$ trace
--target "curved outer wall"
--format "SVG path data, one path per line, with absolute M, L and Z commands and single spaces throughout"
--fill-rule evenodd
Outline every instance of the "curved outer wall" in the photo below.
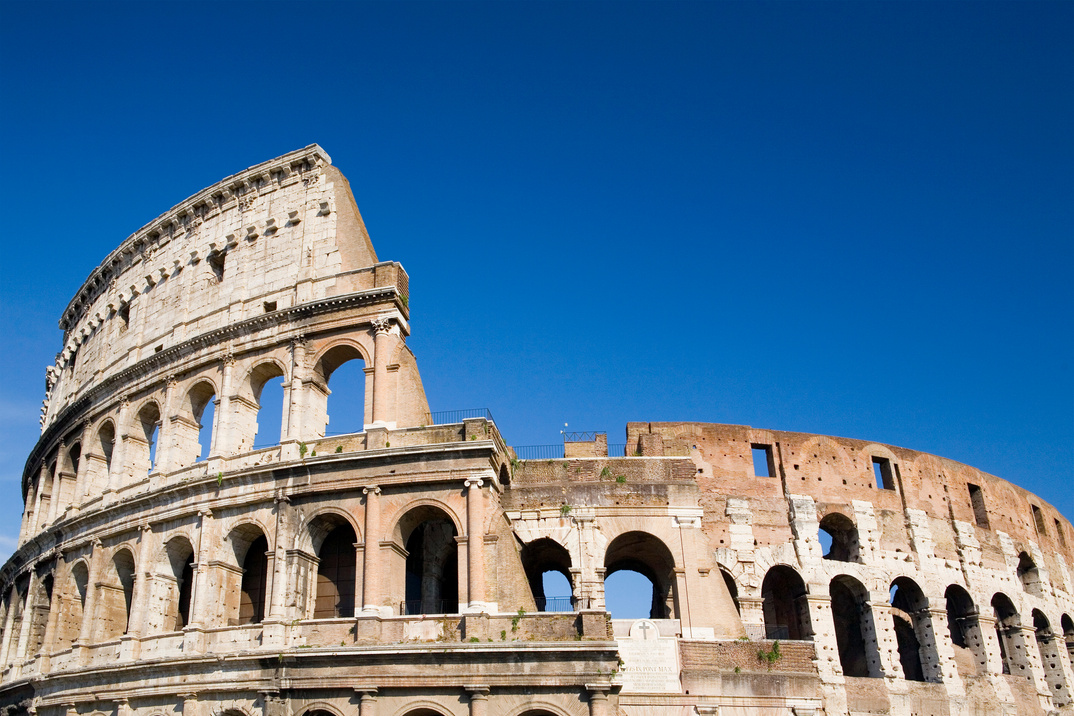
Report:
M 346 716 L 592 716 L 707 713 L 1004 714 L 1070 711 L 1074 641 L 1071 525 L 1049 505 L 1009 482 L 933 455 L 857 440 L 700 423 L 629 423 L 625 457 L 609 457 L 606 436 L 565 444 L 563 456 L 520 461 L 486 413 L 431 414 L 410 349 L 408 279 L 399 263 L 378 261 L 346 181 L 319 147 L 313 145 L 227 178 L 183 202 L 128 238 L 89 277 L 61 317 L 65 345 L 48 372 L 41 436 L 23 472 L 24 514 L 18 549 L 0 571 L 0 703 L 9 713 L 209 716 L 215 714 Z M 654 585 L 650 621 L 611 620 L 605 611 L 605 579 L 623 568 L 643 573 Z M 366 381 L 362 396 L 333 393 L 332 374 L 349 361 L 360 361 Z M 263 388 L 271 380 L 283 386 L 282 424 L 260 426 Z M 542 574 L 550 570 L 566 577 L 572 594 L 558 602 L 543 593 Z M 362 404 L 362 425 L 334 425 L 333 406 L 344 400 Z

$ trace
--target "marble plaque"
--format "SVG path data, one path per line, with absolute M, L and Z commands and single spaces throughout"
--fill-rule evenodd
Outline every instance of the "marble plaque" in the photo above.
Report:
M 638 620 L 631 626 L 628 638 L 617 639 L 620 657 L 625 663 L 616 681 L 622 684 L 622 693 L 677 693 L 681 692 L 678 641 L 675 637 L 660 637 L 657 625 L 649 620 Z

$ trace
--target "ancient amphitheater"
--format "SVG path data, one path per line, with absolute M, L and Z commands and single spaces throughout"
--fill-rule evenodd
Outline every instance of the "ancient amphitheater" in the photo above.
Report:
M 609 450 L 605 434 L 575 436 L 553 455 L 534 456 L 510 447 L 487 412 L 430 414 L 408 337 L 408 276 L 399 263 L 378 260 L 344 177 L 315 144 L 236 174 L 182 202 L 125 240 L 90 274 L 61 316 L 64 344 L 48 374 L 41 438 L 27 460 L 21 488 L 25 504 L 19 547 L 0 572 L 0 701 L 8 714 L 128 716 L 636 716 L 704 714 L 1037 714 L 1070 710 L 1074 640 L 1071 525 L 1048 504 L 1007 481 L 940 457 L 867 441 L 703 423 L 629 423 L 623 446 Z M 340 436 L 328 431 L 333 373 L 351 359 L 363 362 L 364 430 Z M 653 583 L 651 619 L 612 621 L 605 610 L 605 578 L 622 569 L 640 573 Z M 263 385 L 282 381 L 282 425 L 258 428 Z M 571 585 L 569 600 L 543 594 L 543 574 L 560 572 Z

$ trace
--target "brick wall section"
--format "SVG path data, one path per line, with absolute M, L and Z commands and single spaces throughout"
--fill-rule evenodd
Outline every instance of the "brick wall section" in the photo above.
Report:
M 711 642 L 685 641 L 680 642 L 680 651 L 683 670 L 696 670 L 733 671 L 737 666 L 742 672 L 763 671 L 799 673 L 816 673 L 814 645 L 810 642 L 780 641 L 780 652 L 782 656 L 771 664 L 771 668 L 758 657 L 758 650 L 771 651 L 774 641 L 733 641 Z

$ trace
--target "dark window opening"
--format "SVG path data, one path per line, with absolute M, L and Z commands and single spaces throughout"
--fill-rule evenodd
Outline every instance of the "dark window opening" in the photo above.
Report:
M 243 563 L 243 574 L 241 584 L 239 619 L 239 624 L 249 624 L 260 623 L 264 617 L 264 612 L 267 570 L 267 558 L 268 546 L 267 539 L 263 536 L 259 536 L 249 547 Z
M 263 304 L 265 314 L 266 313 L 273 312 L 277 310 L 277 301 L 265 301 Z
M 773 477 L 776 473 L 773 456 L 772 446 L 765 444 L 751 444 L 754 473 L 756 477 Z
M 895 490 L 895 483 L 890 460 L 886 458 L 873 456 L 872 459 L 873 470 L 877 488 L 887 490 Z
M 435 517 L 417 525 L 410 534 L 406 542 L 405 589 L 405 614 L 449 614 L 458 612 L 458 557 L 455 525 L 445 517 Z
M 181 572 L 179 582 L 178 612 L 176 621 L 175 630 L 181 630 L 189 624 L 190 620 L 191 597 L 193 580 L 194 555 L 191 553 L 186 560 Z
M 809 619 L 805 585 L 800 575 L 792 569 L 781 565 L 769 570 L 762 583 L 762 601 L 766 638 L 784 640 L 802 640 L 811 638 L 812 633 Z
M 1036 505 L 1031 505 L 1032 511 L 1036 529 L 1039 535 L 1043 536 L 1047 536 L 1043 514 L 1040 508 Z
M 126 331 L 129 327 L 130 319 L 130 307 L 129 303 L 123 303 L 117 311 L 117 315 L 121 321 L 120 326 L 120 332 Z
M 823 558 L 828 560 L 848 562 L 859 562 L 859 544 L 858 535 L 855 524 L 847 516 L 837 513 L 833 513 L 824 517 L 820 522 L 818 536 L 822 546 Z
M 218 283 L 223 280 L 226 254 L 224 252 L 214 251 L 207 256 L 207 261 L 213 273 L 215 278 Z
M 314 619 L 325 619 L 354 616 L 354 594 L 356 567 L 355 532 L 349 525 L 339 525 L 324 540 L 318 554 L 319 559 L 317 579 L 317 588 L 314 612 Z
M 967 485 L 977 526 L 987 529 L 990 527 L 983 491 L 979 486 L 967 483 Z

